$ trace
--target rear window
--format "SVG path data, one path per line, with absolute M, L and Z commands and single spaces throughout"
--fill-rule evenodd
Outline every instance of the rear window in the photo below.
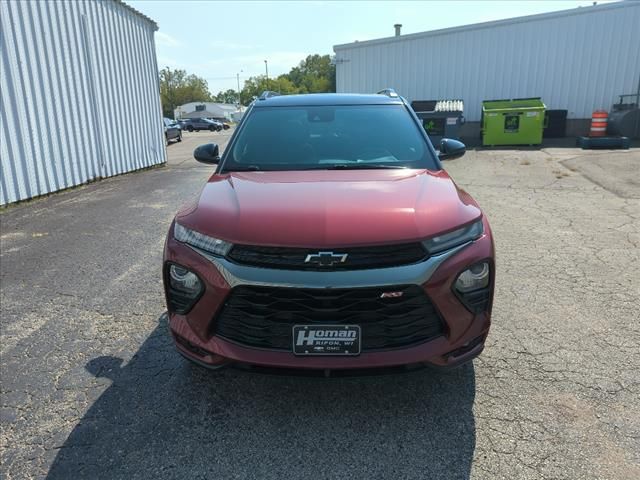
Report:
M 342 106 L 261 107 L 253 109 L 228 154 L 222 171 L 243 170 L 296 170 L 342 168 L 437 168 L 436 163 L 419 128 L 403 105 L 348 105 Z

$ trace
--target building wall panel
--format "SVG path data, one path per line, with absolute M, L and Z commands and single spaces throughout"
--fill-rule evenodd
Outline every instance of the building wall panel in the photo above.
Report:
M 115 175 L 166 162 L 166 156 L 154 42 L 155 23 L 119 1 L 75 0 L 44 1 L 32 0 L 0 0 L 0 167 L 0 205 L 49 193 L 100 178 Z
M 635 93 L 640 86 L 640 2 L 623 2 L 508 20 L 335 46 L 337 92 L 370 93 L 390 86 L 410 100 L 449 98 L 465 99 L 465 115 L 468 121 L 480 121 L 482 100 L 541 96 L 549 108 L 567 109 L 569 118 L 589 118 L 594 109 L 607 109 L 618 100 L 618 94 Z

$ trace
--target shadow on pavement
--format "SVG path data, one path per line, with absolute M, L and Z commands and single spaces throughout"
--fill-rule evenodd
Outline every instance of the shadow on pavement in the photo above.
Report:
M 95 402 L 65 441 L 48 474 L 49 479 L 86 478 L 415 478 L 468 479 L 475 446 L 475 423 L 472 410 L 475 392 L 475 374 L 471 365 L 446 373 L 425 370 L 399 375 L 333 378 L 270 376 L 229 369 L 213 372 L 192 365 L 180 358 L 171 345 L 164 316 L 159 325 L 128 364 L 115 357 L 99 357 L 89 361 L 85 368 L 95 377 L 108 377 L 113 383 Z

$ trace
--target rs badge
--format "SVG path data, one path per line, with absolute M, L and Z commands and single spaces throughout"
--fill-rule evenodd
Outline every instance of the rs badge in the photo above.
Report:
M 380 298 L 398 298 L 403 296 L 403 292 L 401 291 L 397 291 L 393 292 L 383 292 L 380 296 Z

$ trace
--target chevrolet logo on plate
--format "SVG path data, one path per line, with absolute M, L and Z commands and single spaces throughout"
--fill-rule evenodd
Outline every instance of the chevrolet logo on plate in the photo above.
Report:
M 334 266 L 334 264 L 344 263 L 348 256 L 348 254 L 329 252 L 320 252 L 313 254 L 308 254 L 305 260 L 305 263 L 309 263 L 324 267 Z

